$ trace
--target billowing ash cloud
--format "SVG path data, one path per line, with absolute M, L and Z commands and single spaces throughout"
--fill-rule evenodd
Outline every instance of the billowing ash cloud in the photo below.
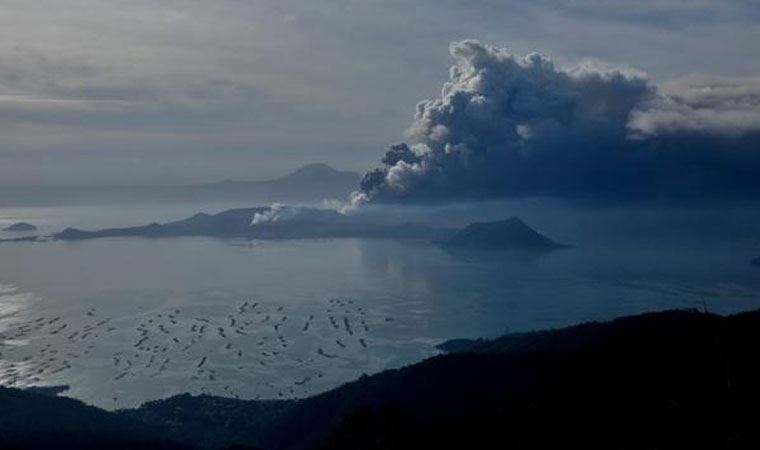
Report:
M 455 63 L 439 98 L 419 103 L 406 143 L 391 146 L 382 159 L 383 167 L 366 174 L 353 202 L 419 202 L 494 198 L 516 196 L 601 197 L 610 199 L 664 197 L 751 196 L 760 192 L 760 82 L 749 80 L 742 83 L 711 79 L 690 79 L 660 91 L 641 74 L 633 70 L 589 64 L 569 69 L 558 68 L 547 57 L 534 53 L 520 58 L 503 49 L 469 40 L 453 43 L 449 49 Z

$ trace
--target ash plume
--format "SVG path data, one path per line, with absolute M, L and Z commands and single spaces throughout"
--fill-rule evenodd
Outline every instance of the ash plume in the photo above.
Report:
M 638 71 L 589 63 L 573 68 L 559 68 L 548 58 L 537 53 L 521 56 L 469 39 L 449 46 L 454 65 L 439 97 L 419 103 L 405 143 L 394 144 L 381 159 L 382 166 L 367 173 L 352 196 L 353 205 L 372 203 L 422 203 L 538 196 L 562 198 L 588 197 L 609 200 L 661 198 L 671 199 L 754 198 L 760 191 L 760 86 L 757 80 L 690 79 L 661 90 Z

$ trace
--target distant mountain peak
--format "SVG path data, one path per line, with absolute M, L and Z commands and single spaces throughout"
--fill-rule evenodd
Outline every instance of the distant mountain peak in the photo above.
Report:
M 239 181 L 229 180 L 201 187 L 195 194 L 221 198 L 239 198 L 256 199 L 261 202 L 267 203 L 278 202 L 299 202 L 320 201 L 326 199 L 345 199 L 354 190 L 358 188 L 361 177 L 358 173 L 349 171 L 340 171 L 324 163 L 315 163 L 301 167 L 287 175 L 271 179 L 255 181 Z
M 351 172 L 340 171 L 324 163 L 312 163 L 314 164 L 309 164 L 297 169 L 283 178 L 291 179 L 296 178 L 298 179 L 313 178 L 323 178 L 337 175 L 354 174 Z
M 528 228 L 533 229 L 530 227 L 523 221 L 518 217 L 517 216 L 513 216 L 503 221 L 500 221 L 507 225 L 512 226 L 524 227 Z M 497 222 L 491 222 L 494 223 L 499 223 Z
M 294 173 L 302 172 L 315 171 L 324 171 L 333 172 L 338 170 L 325 163 L 317 162 L 318 163 L 307 164 L 294 171 Z
M 336 177 L 355 179 L 357 183 L 360 178 L 359 174 L 355 172 L 338 170 L 324 163 L 308 164 L 278 178 L 274 178 L 262 180 L 248 181 L 229 179 L 223 180 L 211 185 L 247 185 L 285 182 L 304 181 L 312 181 L 319 180 L 328 181 L 332 180 Z

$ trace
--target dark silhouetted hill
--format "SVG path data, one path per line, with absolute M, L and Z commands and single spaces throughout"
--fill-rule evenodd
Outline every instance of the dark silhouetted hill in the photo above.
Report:
M 140 408 L 110 414 L 75 402 L 7 389 L 0 391 L 2 405 L 11 393 L 14 402 L 0 414 L 0 437 L 20 428 L 32 440 L 61 429 L 95 433 L 95 438 L 112 438 L 128 425 L 134 430 L 127 439 L 170 439 L 178 445 L 195 445 L 213 448 L 236 445 L 273 450 L 318 449 L 457 449 L 480 448 L 531 449 L 581 448 L 586 449 L 752 449 L 760 447 L 760 310 L 726 317 L 694 311 L 670 311 L 538 332 L 507 335 L 495 340 L 457 340 L 449 352 L 407 367 L 364 377 L 325 393 L 297 401 L 248 401 L 184 395 L 146 404 Z M 99 422 L 106 437 L 98 435 Z
M 94 449 L 109 449 L 124 450 L 142 448 L 160 450 L 191 449 L 195 447 L 170 441 L 160 428 L 86 405 L 79 401 L 67 398 L 56 397 L 46 390 L 35 390 L 25 391 L 0 387 L 0 449 L 59 449 L 63 450 Z
M 534 230 L 517 217 L 513 217 L 508 220 L 470 224 L 442 244 L 446 248 L 468 250 L 501 250 L 524 251 L 548 251 L 569 247 L 558 243 L 542 235 Z
M 17 232 L 22 232 L 33 231 L 37 230 L 37 227 L 29 223 L 25 222 L 17 222 L 3 229 L 2 231 Z

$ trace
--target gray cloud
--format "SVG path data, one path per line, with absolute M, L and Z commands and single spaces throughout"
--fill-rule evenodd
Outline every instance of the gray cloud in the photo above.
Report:
M 667 84 L 663 90 L 663 94 L 632 113 L 630 127 L 634 130 L 648 136 L 667 133 L 690 132 L 708 132 L 716 134 L 729 134 L 740 135 L 760 130 L 760 78 L 734 79 L 707 77 L 690 77 Z
M 557 57 L 558 66 L 588 57 L 595 60 L 624 61 L 644 69 L 657 81 L 694 72 L 717 76 L 760 72 L 760 8 L 750 0 L 647 0 L 640 2 L 617 0 L 534 0 L 473 0 L 467 3 L 450 0 L 327 0 L 309 3 L 302 0 L 210 1 L 188 0 L 0 0 L 0 171 L 0 184 L 79 183 L 96 179 L 159 183 L 197 178 L 203 174 L 185 172 L 181 163 L 156 175 L 148 152 L 163 160 L 205 147 L 203 158 L 220 169 L 213 176 L 238 176 L 241 164 L 258 178 L 268 171 L 313 161 L 328 153 L 314 149 L 333 147 L 334 163 L 363 171 L 386 142 L 397 140 L 411 116 L 409 99 L 433 96 L 447 65 L 443 43 L 474 35 L 490 42 L 509 42 L 517 53 L 539 48 Z M 247 157 L 225 165 L 219 149 L 248 149 Z M 129 175 L 122 175 L 113 159 L 140 159 Z M 36 177 L 32 160 L 51 169 Z M 56 165 L 45 156 L 56 151 Z M 18 163 L 27 168 L 21 180 Z M 520 128 L 525 137 L 536 131 Z M 139 149 L 139 158 L 129 156 Z
M 415 118 L 407 134 L 409 143 L 392 146 L 382 160 L 384 167 L 367 173 L 354 201 L 445 201 L 516 196 L 537 196 L 621 198 L 741 196 L 750 198 L 760 192 L 760 105 L 756 80 L 681 80 L 662 94 L 639 71 L 589 63 L 571 68 L 559 68 L 546 57 L 533 53 L 523 57 L 471 40 L 452 43 L 450 51 L 455 63 L 439 98 L 418 103 Z

